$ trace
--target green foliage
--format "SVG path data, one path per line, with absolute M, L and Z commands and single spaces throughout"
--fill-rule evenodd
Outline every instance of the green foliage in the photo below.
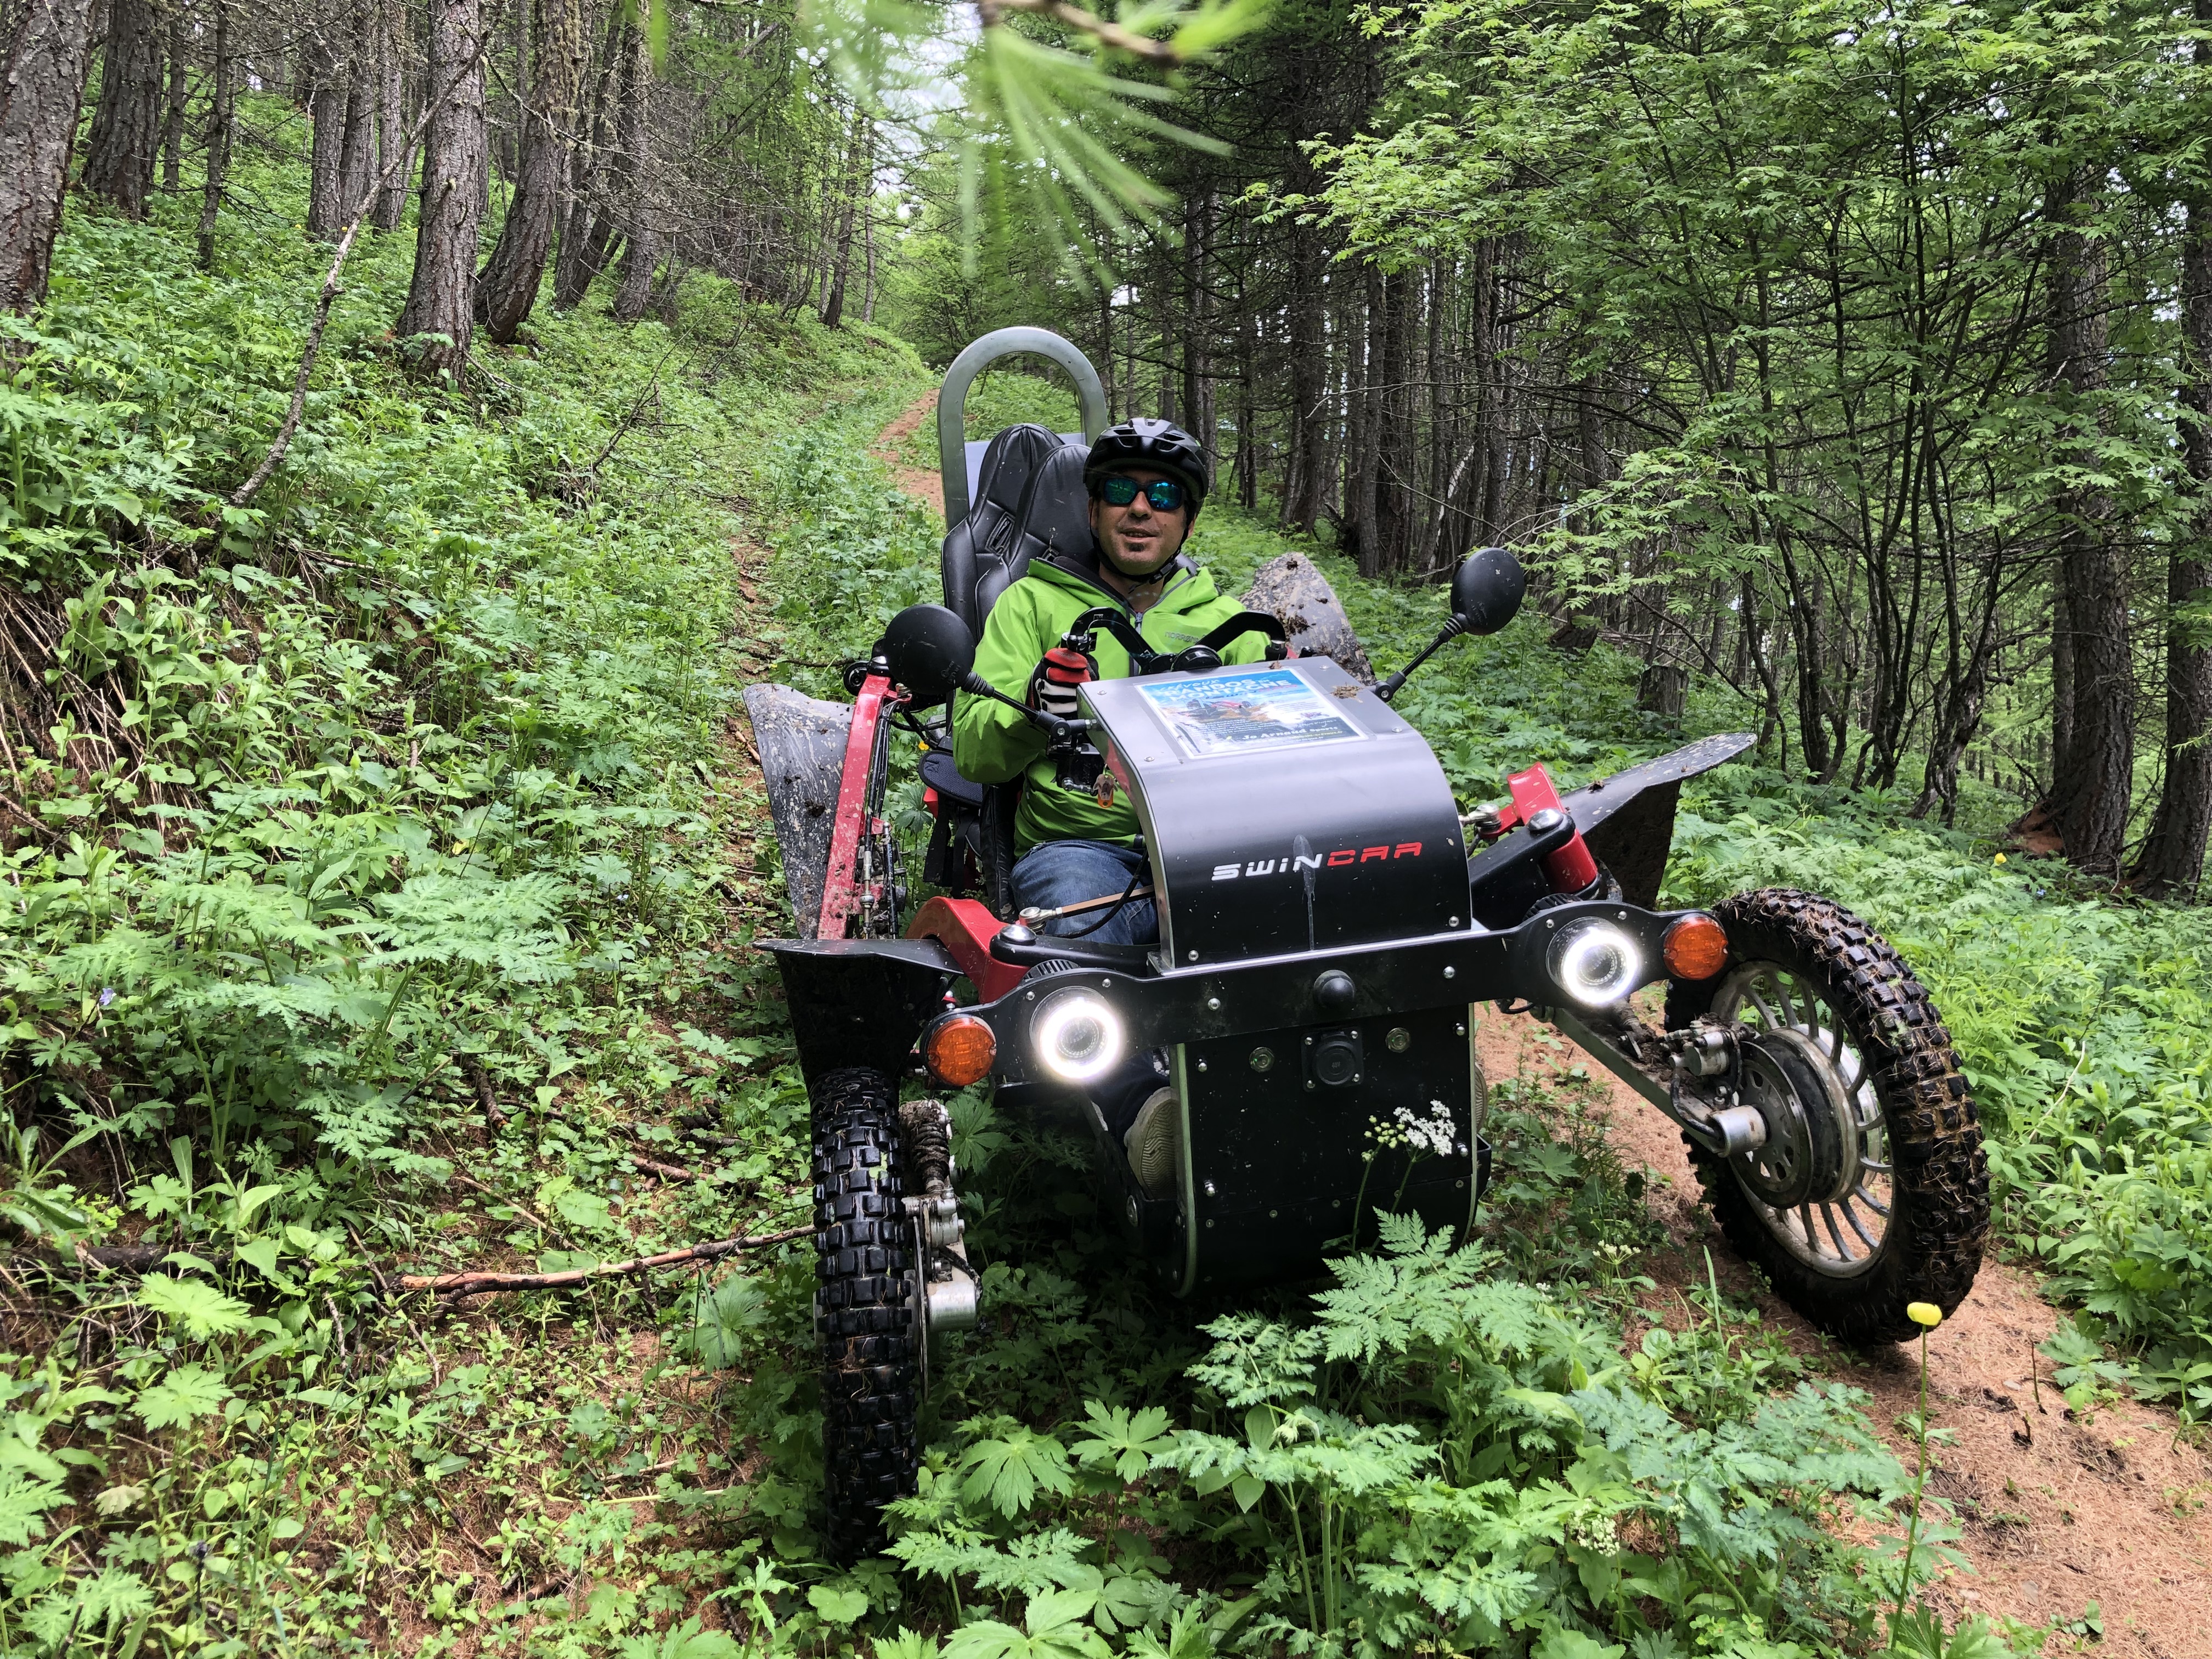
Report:
M 623 1281 L 440 1316 L 373 1294 L 371 1272 L 532 1261 L 551 1268 L 801 1219 L 807 1110 L 769 973 L 745 946 L 781 921 L 773 851 L 719 749 L 738 684 L 767 675 L 833 696 L 841 660 L 936 582 L 933 527 L 864 454 L 865 441 L 922 388 L 911 356 L 780 317 L 698 281 L 676 330 L 545 316 L 537 353 L 494 356 L 478 406 L 398 381 L 379 340 L 404 269 L 399 252 L 367 248 L 294 459 L 245 519 L 211 507 L 274 424 L 313 260 L 278 237 L 214 279 L 188 270 L 178 203 L 148 226 L 75 226 L 22 386 L 22 553 L 55 588 L 81 732 L 102 673 L 126 690 L 136 748 L 38 749 L 4 935 L 12 1107 L 44 1137 L 19 1146 L 8 1202 L 66 1206 L 47 1230 L 160 1243 L 170 1260 L 137 1284 L 42 1278 L 37 1358 L 0 1361 L 0 1645 L 52 1652 L 92 1631 L 144 1652 L 422 1650 L 707 1659 L 743 1650 L 1063 1656 L 1482 1650 L 1554 1659 L 1717 1652 L 1784 1656 L 1878 1642 L 1873 1559 L 1821 1526 L 1844 1503 L 1881 1517 L 1902 1486 L 1853 1401 L 1715 1297 L 1625 1343 L 1649 1218 L 1572 1103 L 1508 1086 L 1491 1121 L 1503 1164 L 1480 1240 L 1453 1241 L 1387 1216 L 1321 1291 L 1196 1314 L 1137 1283 L 1075 1154 L 963 1095 L 950 1104 L 990 1324 L 933 1346 L 923 1475 L 885 1560 L 832 1571 L 810 1528 L 821 1475 L 809 1252 L 762 1253 L 720 1279 Z M 1664 744 L 1665 723 L 1623 716 L 1633 664 L 1545 649 L 1534 617 L 1495 640 L 1459 642 L 1402 700 L 1471 799 L 1534 757 L 1578 774 Z M 1436 595 L 1358 583 L 1322 554 L 1382 665 L 1403 659 L 1435 624 Z M 1198 546 L 1231 585 L 1285 544 L 1236 513 L 1209 509 Z M 1690 827 L 1679 884 L 1750 848 L 1717 793 Z M 1066 412 L 1011 375 L 978 398 L 978 418 Z M 731 545 L 773 548 L 749 611 Z M 648 385 L 654 415 L 583 477 Z M 655 1184 L 642 1157 L 711 1176 Z
M 1767 774 L 1713 775 L 1678 823 L 1668 887 L 1685 902 L 1709 902 L 1730 890 L 1771 883 L 1814 888 L 1857 910 L 1895 943 L 1932 990 L 1989 1125 L 1994 1190 L 2015 1238 L 2051 1263 L 2051 1283 L 2145 1356 L 2145 1382 L 2201 1415 L 2185 1367 L 2212 1358 L 2212 920 L 2202 911 L 2161 906 L 2123 907 L 2069 890 L 2063 875 L 2046 864 L 1996 861 L 1985 845 L 1900 820 L 1881 802 L 1781 784 Z
M 372 1273 L 519 1258 L 603 1259 L 785 1224 L 802 1095 L 745 943 L 781 896 L 729 842 L 752 817 L 720 752 L 745 657 L 775 651 L 773 623 L 746 621 L 733 542 L 767 526 L 739 515 L 826 395 L 838 404 L 817 439 L 845 455 L 917 391 L 911 354 L 754 305 L 695 276 L 674 327 L 540 312 L 533 351 L 481 350 L 482 378 L 429 396 L 401 374 L 383 337 L 408 277 L 406 238 L 370 238 L 356 254 L 291 454 L 249 512 L 220 505 L 275 429 L 325 254 L 296 237 L 301 172 L 270 163 L 289 112 L 254 102 L 212 276 L 191 258 L 192 203 L 161 197 L 143 226 L 71 212 L 46 310 L 19 337 L 1 422 L 0 542 L 10 648 L 52 672 L 9 683 L 8 908 L 0 927 L 0 1040 L 6 1047 L 0 1246 L 10 1279 L 11 1348 L 0 1366 L 0 1651 L 389 1651 L 404 1618 L 423 1646 L 705 1659 L 738 1650 L 708 1596 L 744 1579 L 770 1621 L 825 1628 L 797 1586 L 719 1547 L 712 1514 L 737 1465 L 712 1396 L 670 1387 L 653 1326 L 731 1365 L 783 1348 L 799 1281 L 771 1255 L 717 1286 L 610 1285 L 597 1304 L 647 1346 L 601 1356 L 556 1296 L 526 1303 L 511 1327 L 447 1323 L 377 1291 Z M 724 1127 L 711 1181 L 658 1192 L 635 1160 L 706 1161 L 658 1119 L 685 1107 Z M 143 1279 L 49 1267 L 112 1235 L 167 1253 Z M 683 1527 L 637 1504 L 659 1485 L 688 1493 Z M 422 1553 L 433 1533 L 477 1538 L 477 1556 Z

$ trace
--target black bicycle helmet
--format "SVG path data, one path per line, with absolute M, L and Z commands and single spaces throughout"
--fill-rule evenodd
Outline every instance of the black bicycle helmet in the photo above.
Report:
M 1095 496 L 1104 477 L 1134 466 L 1156 470 L 1182 483 L 1188 494 L 1194 517 L 1201 505 L 1210 486 L 1210 465 L 1205 451 L 1189 434 L 1166 420 L 1139 416 L 1109 428 L 1091 447 L 1084 476 L 1087 490 Z

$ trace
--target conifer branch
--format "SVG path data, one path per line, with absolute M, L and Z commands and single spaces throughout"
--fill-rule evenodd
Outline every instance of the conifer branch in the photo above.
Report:
M 978 0 L 978 9 L 985 27 L 998 26 L 1005 12 L 1019 11 L 1048 17 L 1080 33 L 1089 34 L 1104 45 L 1150 62 L 1174 67 L 1184 62 L 1182 56 L 1170 42 L 1144 37 L 1066 0 Z

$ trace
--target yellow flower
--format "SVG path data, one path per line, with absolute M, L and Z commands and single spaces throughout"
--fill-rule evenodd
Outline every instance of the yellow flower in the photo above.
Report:
M 1915 1302 L 1909 1304 L 1906 1310 L 1909 1318 L 1923 1328 L 1933 1328 L 1940 1323 L 1943 1316 L 1942 1310 L 1933 1304 L 1923 1302 Z
M 1999 865 L 2004 864 L 2007 860 L 2006 855 L 2001 852 L 1995 854 L 1994 862 Z

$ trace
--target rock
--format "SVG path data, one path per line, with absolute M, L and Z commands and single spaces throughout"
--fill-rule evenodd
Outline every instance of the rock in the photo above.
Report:
M 1301 654 L 1328 656 L 1364 684 L 1374 685 L 1376 677 L 1341 604 L 1324 574 L 1304 556 L 1288 552 L 1261 568 L 1241 601 L 1249 608 L 1275 616 L 1283 624 L 1291 645 Z
M 786 686 L 757 683 L 743 695 L 762 765 L 787 886 L 802 939 L 816 937 L 851 713 L 849 706 L 813 700 Z

